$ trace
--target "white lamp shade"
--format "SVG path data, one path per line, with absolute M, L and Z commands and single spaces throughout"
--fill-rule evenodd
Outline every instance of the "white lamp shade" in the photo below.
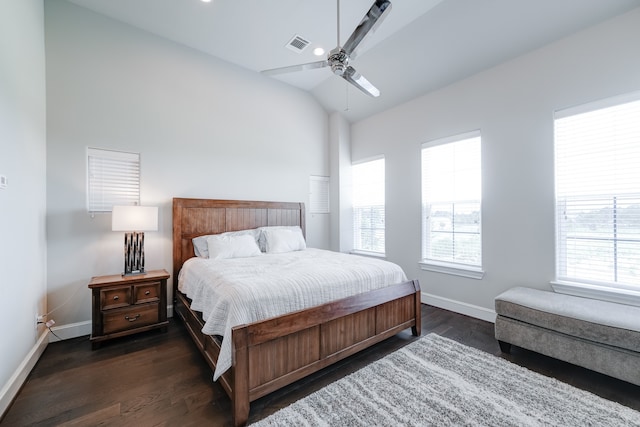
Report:
M 112 215 L 112 231 L 124 231 L 128 232 L 137 231 L 157 231 L 158 227 L 158 207 L 128 206 L 113 206 Z

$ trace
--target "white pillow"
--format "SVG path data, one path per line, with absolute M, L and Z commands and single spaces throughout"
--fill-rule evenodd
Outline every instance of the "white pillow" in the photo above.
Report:
M 198 257 L 209 258 L 209 254 L 207 242 L 207 238 L 214 235 L 203 235 L 204 236 L 199 236 L 192 239 L 194 250 L 194 254 Z M 230 236 L 251 235 L 255 240 L 257 242 L 260 235 L 260 229 L 247 229 L 249 230 L 244 230 L 228 232 L 217 234 L 214 236 Z
M 306 245 L 301 229 L 299 227 L 295 228 L 271 228 L 262 230 L 265 239 L 266 251 L 268 253 L 283 253 L 304 250 Z
M 199 236 L 192 239 L 193 246 L 194 250 L 194 253 L 196 257 L 208 258 L 208 251 L 206 239 L 210 236 L 208 234 L 203 236 Z
M 300 226 L 264 226 L 257 229 L 259 233 L 258 236 L 258 243 L 260 248 L 262 252 L 267 252 L 265 230 L 276 230 L 281 229 L 294 231 L 297 230 L 302 233 Z
M 249 234 L 233 235 L 211 235 L 206 238 L 209 256 L 209 259 L 219 259 L 238 258 L 258 256 L 262 254 L 253 236 Z

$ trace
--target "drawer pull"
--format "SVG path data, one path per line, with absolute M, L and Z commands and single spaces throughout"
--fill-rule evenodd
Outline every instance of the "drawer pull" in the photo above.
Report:
M 145 290 L 145 295 L 150 295 L 150 291 L 148 289 L 146 292 Z
M 137 320 L 140 316 L 140 314 L 137 314 L 133 317 L 125 316 L 125 319 L 129 321 L 129 322 L 133 322 Z
M 119 296 L 117 295 L 116 294 L 113 298 L 113 300 L 117 301 L 118 299 L 119 301 Z

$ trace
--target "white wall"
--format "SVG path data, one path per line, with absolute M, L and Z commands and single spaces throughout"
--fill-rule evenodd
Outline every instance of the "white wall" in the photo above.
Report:
M 141 153 L 141 204 L 160 206 L 159 232 L 146 232 L 146 267 L 172 270 L 171 223 L 171 198 L 176 197 L 293 201 L 308 202 L 309 175 L 329 175 L 328 116 L 315 100 L 307 93 L 62 1 L 45 1 L 48 124 L 47 137 L 47 165 L 48 291 L 49 305 L 53 307 L 67 303 L 53 314 L 58 325 L 66 325 L 68 329 L 56 331 L 65 336 L 90 333 L 90 293 L 86 286 L 91 276 L 122 272 L 122 233 L 110 231 L 111 214 L 96 215 L 92 220 L 85 210 L 85 150 L 88 146 Z M 307 239 L 310 246 L 329 248 L 329 221 L 327 215 L 307 215 Z
M 380 154 L 385 154 L 387 172 L 386 243 L 388 259 L 399 263 L 411 278 L 419 278 L 423 292 L 423 301 L 479 317 L 491 320 L 494 296 L 517 284 L 546 290 L 554 276 L 554 213 L 553 110 L 640 89 L 640 8 L 626 14 L 435 92 L 418 98 L 401 106 L 351 125 L 352 161 Z M 483 199 L 482 204 L 483 266 L 486 273 L 482 281 L 420 270 L 418 263 L 421 256 L 421 217 L 420 156 L 421 142 L 479 129 L 482 134 Z
M 45 311 L 46 285 L 45 199 L 46 195 L 46 142 L 44 23 L 42 0 L 0 1 L 0 174 L 8 177 L 8 187 L 0 190 L 0 300 L 0 415 L 5 410 L 45 346 L 43 326 L 36 329 L 35 315 Z

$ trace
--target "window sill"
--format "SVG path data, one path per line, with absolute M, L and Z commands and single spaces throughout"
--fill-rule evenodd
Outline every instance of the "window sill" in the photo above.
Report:
M 357 250 L 353 250 L 349 252 L 351 253 L 350 254 L 358 255 L 375 258 L 386 259 L 386 254 L 384 253 L 373 252 L 367 251 Z
M 636 291 L 610 287 L 602 285 L 597 285 L 565 281 L 552 281 L 551 286 L 555 292 L 582 297 L 607 301 L 629 305 L 640 306 L 640 291 Z
M 484 271 L 479 267 L 475 267 L 467 265 L 454 263 L 431 261 L 433 260 L 421 260 L 419 263 L 422 270 L 435 272 L 480 280 L 484 277 Z

